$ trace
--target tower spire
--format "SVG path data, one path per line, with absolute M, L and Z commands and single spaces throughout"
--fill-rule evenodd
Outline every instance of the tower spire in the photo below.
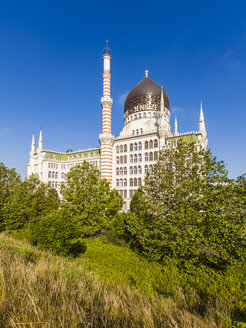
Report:
M 39 141 L 38 146 L 38 150 L 41 151 L 43 150 L 43 141 L 42 132 L 42 128 L 40 128 Z
M 101 145 L 101 158 L 100 162 L 101 176 L 109 181 L 111 187 L 112 185 L 112 162 L 113 144 L 114 138 L 111 132 L 111 110 L 113 102 L 111 95 L 111 77 L 110 68 L 111 54 L 111 50 L 108 45 L 108 41 L 106 41 L 106 46 L 103 50 L 103 97 L 101 98 L 102 116 L 102 132 L 99 136 L 99 140 Z
M 206 130 L 204 117 L 202 105 L 202 100 L 200 106 L 200 110 L 199 125 L 199 132 L 205 134 L 206 134 Z
M 177 117 L 175 113 L 175 117 L 174 130 L 174 136 L 178 136 L 179 135 L 178 130 L 178 128 Z
M 32 141 L 30 154 L 34 154 L 35 152 L 35 140 L 34 133 L 33 131 Z

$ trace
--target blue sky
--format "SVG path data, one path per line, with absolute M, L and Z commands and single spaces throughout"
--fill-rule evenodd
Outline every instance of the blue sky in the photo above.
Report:
M 9 167 L 13 167 L 25 177 L 32 135 L 33 130 L 37 141 L 40 125 L 43 129 L 44 145 L 45 149 L 64 151 L 70 147 L 74 150 L 98 146 L 98 136 L 101 130 L 101 111 L 100 100 L 102 93 L 102 50 L 108 38 L 112 52 L 112 96 L 114 100 L 112 111 L 112 133 L 118 135 L 123 125 L 124 96 L 144 77 L 144 70 L 148 68 L 150 77 L 165 88 L 170 98 L 171 120 L 173 127 L 174 113 L 177 112 L 179 131 L 197 130 L 200 102 L 202 98 L 210 149 L 221 160 L 225 160 L 231 178 L 246 173 L 246 21 L 245 17 L 246 5 L 245 1 L 151 1 L 105 1 L 45 0 L 27 1 L 27 0 L 0 1 L 0 159 Z

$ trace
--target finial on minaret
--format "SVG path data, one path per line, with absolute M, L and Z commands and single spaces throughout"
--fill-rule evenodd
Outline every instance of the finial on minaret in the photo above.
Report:
M 146 68 L 145 73 L 145 77 L 148 77 L 148 74 L 149 72 Z
M 42 127 L 40 127 L 40 131 L 39 140 L 38 149 L 39 151 L 43 150 L 43 142 L 42 131 Z
M 175 117 L 174 130 L 174 136 L 178 136 L 179 135 L 178 132 L 178 128 L 177 117 L 175 113 Z
M 31 148 L 31 152 L 30 153 L 34 154 L 35 152 L 35 142 L 34 133 L 33 131 L 32 141 Z

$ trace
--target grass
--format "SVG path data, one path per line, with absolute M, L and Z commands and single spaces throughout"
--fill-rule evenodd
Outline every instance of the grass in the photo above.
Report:
M 227 302 L 218 297 L 212 308 L 208 309 L 201 315 L 202 311 L 197 307 L 200 301 L 193 279 L 186 278 L 182 280 L 183 276 L 174 264 L 165 267 L 155 263 L 150 263 L 132 252 L 126 248 L 113 245 L 102 239 L 87 240 L 88 249 L 82 257 L 75 260 L 56 256 L 31 246 L 26 242 L 17 240 L 5 234 L 0 234 L 0 327 L 46 327 L 65 327 L 70 328 L 81 327 L 147 327 L 166 327 L 199 328 L 232 327 L 231 310 Z M 207 304 L 212 305 L 212 298 L 207 293 L 204 298 L 208 297 Z M 232 300 L 235 304 L 235 298 L 231 292 Z M 243 327 L 243 325 L 237 324 L 233 327 Z M 239 291 L 239 286 L 235 286 L 235 291 Z M 224 291 L 223 282 L 220 282 L 221 287 Z M 184 284 L 189 284 L 185 291 Z M 213 288 L 209 293 L 214 294 Z

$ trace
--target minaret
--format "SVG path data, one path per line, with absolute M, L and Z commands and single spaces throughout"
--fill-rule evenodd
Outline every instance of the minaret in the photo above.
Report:
M 110 186 L 112 186 L 112 171 L 113 151 L 113 147 L 114 137 L 111 133 L 111 110 L 113 102 L 111 95 L 111 75 L 110 71 L 111 51 L 108 45 L 108 41 L 106 41 L 106 46 L 103 50 L 103 97 L 101 98 L 102 116 L 102 132 L 99 136 L 99 140 L 101 145 L 100 156 L 100 164 L 101 176 L 106 179 L 110 182 Z
M 174 136 L 178 136 L 179 135 L 178 131 L 178 127 L 176 114 L 175 115 L 174 131 Z
M 40 132 L 39 139 L 38 147 L 37 151 L 42 151 L 43 149 L 43 141 L 42 132 L 42 128 L 40 128 Z
M 31 157 L 35 152 L 35 142 L 34 133 L 33 131 L 32 141 L 30 155 Z
M 165 108 L 164 99 L 164 91 L 162 86 L 161 90 L 160 101 L 160 109 L 158 129 L 157 131 L 160 139 L 160 149 L 162 149 L 164 147 L 165 143 L 165 139 L 167 136 L 171 136 L 170 121 L 170 115 L 169 111 Z
M 206 130 L 205 125 L 204 117 L 202 105 L 202 101 L 201 100 L 200 110 L 199 125 L 199 133 L 206 134 Z

